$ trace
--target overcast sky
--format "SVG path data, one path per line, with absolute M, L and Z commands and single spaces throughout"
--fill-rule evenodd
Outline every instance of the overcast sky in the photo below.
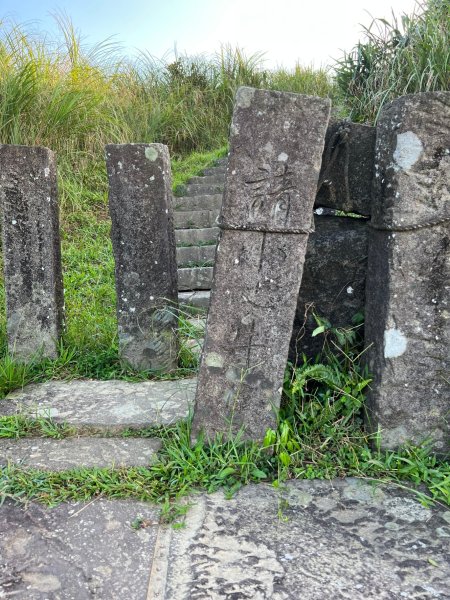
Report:
M 66 12 L 89 43 L 96 43 L 113 35 L 131 55 L 136 49 L 145 50 L 159 59 L 176 47 L 178 52 L 191 54 L 212 53 L 220 49 L 220 45 L 228 43 L 239 46 L 249 54 L 264 52 L 267 67 L 279 65 L 293 67 L 296 61 L 304 65 L 313 64 L 317 66 L 329 64 L 345 50 L 350 50 L 361 37 L 362 25 L 369 25 L 373 17 L 390 18 L 392 9 L 398 16 L 405 12 L 410 14 L 417 5 L 416 0 L 120 0 L 0 0 L 0 18 L 11 17 L 18 23 L 34 21 L 41 29 L 51 32 L 55 26 L 51 14 L 58 10 Z

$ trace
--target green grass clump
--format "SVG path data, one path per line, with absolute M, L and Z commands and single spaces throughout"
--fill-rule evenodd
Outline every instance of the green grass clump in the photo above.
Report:
M 355 121 L 372 123 L 376 121 L 383 106 L 395 98 L 406 94 L 441 90 L 450 91 L 450 0 L 429 0 L 418 3 L 416 12 L 410 15 L 403 14 L 399 19 L 393 14 L 391 21 L 375 18 L 370 27 L 365 29 L 365 39 L 357 44 L 354 49 L 336 61 L 335 70 L 336 83 L 339 91 L 339 102 L 343 104 L 342 112 Z

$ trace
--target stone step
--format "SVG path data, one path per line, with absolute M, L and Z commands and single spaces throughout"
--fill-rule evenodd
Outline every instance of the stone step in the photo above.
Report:
M 201 266 L 205 263 L 210 263 L 214 261 L 215 257 L 215 253 L 216 245 L 211 245 L 209 246 L 202 246 L 180 247 L 176 248 L 177 256 L 177 262 L 178 266 Z
M 211 227 L 213 228 L 197 229 L 179 229 L 175 230 L 175 237 L 177 246 L 195 246 L 200 244 L 211 245 L 215 245 L 217 242 L 219 231 L 219 227 Z
M 200 229 L 213 227 L 217 225 L 216 221 L 219 215 L 220 210 L 216 209 L 214 210 L 182 211 L 174 212 L 174 224 L 176 229 Z
M 197 183 L 193 184 L 187 184 L 179 185 L 176 190 L 176 195 L 179 196 L 211 195 L 220 194 L 223 192 L 224 186 L 224 182 L 218 184 Z
M 212 281 L 213 271 L 213 267 L 201 267 L 197 268 L 178 268 L 178 288 L 180 291 L 193 290 L 210 290 Z
M 196 291 L 191 291 L 179 292 L 178 297 L 181 309 L 196 309 L 204 311 L 208 309 L 209 305 L 210 297 L 210 290 L 198 290 Z
M 86 437 L 70 437 L 62 439 L 40 438 L 0 439 L 0 465 L 4 466 L 9 463 L 18 464 L 22 467 L 44 470 L 59 471 L 79 468 L 144 467 L 155 461 L 157 453 L 161 446 L 161 441 L 157 439 L 142 438 Z
M 13 392 L 0 402 L 0 416 L 22 413 L 32 418 L 41 417 L 51 418 L 55 423 L 65 423 L 73 427 L 81 434 L 117 434 L 129 429 L 139 429 L 155 426 L 172 424 L 186 418 L 195 395 L 196 379 L 183 379 L 175 381 L 159 381 L 129 382 L 112 380 L 108 381 L 96 381 L 90 380 L 65 382 L 54 381 L 26 386 L 23 390 Z
M 211 195 L 204 195 L 181 197 L 173 197 L 173 205 L 174 211 L 186 211 L 209 210 L 220 209 L 222 202 L 222 194 L 215 194 Z
M 215 165 L 220 166 L 224 166 L 226 167 L 228 163 L 228 156 L 225 156 L 216 160 Z
M 202 173 L 203 172 L 204 176 L 217 175 L 221 175 L 225 176 L 227 170 L 227 166 L 223 165 L 223 166 L 210 167 L 203 169 Z
M 224 173 L 217 173 L 215 174 L 206 175 L 200 176 L 194 176 L 188 181 L 188 185 L 197 184 L 214 184 L 223 185 L 225 177 Z

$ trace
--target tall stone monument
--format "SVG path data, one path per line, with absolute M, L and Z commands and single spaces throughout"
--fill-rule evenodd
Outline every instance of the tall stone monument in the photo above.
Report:
M 172 207 L 171 172 L 168 148 L 160 144 L 124 144 L 106 146 L 106 159 L 109 182 L 109 205 L 112 222 L 111 234 L 115 259 L 115 269 L 117 300 L 117 312 L 120 355 L 124 362 L 137 369 L 167 371 L 177 367 L 176 312 L 178 301 L 176 254 Z
M 0 145 L 0 201 L 3 214 L 2 230 L 5 280 L 8 347 L 17 360 L 25 361 L 35 357 L 57 358 L 58 346 L 63 324 L 63 294 L 55 154 L 47 148 L 6 145 Z
M 433 92 L 405 96 L 394 101 L 383 110 L 377 127 L 376 158 L 374 185 L 374 206 L 370 239 L 366 296 L 366 338 L 368 366 L 374 378 L 368 401 L 368 421 L 373 432 L 380 428 L 383 447 L 392 449 L 409 440 L 420 442 L 427 438 L 432 439 L 435 451 L 442 452 L 450 450 L 450 115 L 450 92 Z
M 230 138 L 230 151 L 220 223 L 221 231 L 219 239 L 203 353 L 199 373 L 193 428 L 194 436 L 203 430 L 210 440 L 216 433 L 233 434 L 243 427 L 247 438 L 262 439 L 267 428 L 276 425 L 275 411 L 279 406 L 284 374 L 308 236 L 313 226 L 312 211 L 320 169 L 324 138 L 330 111 L 330 100 L 293 94 L 242 87 L 237 93 Z

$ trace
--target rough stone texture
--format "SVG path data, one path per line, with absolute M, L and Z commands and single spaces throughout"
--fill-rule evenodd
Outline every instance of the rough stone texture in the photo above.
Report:
M 0 439 L 0 465 L 15 463 L 21 466 L 45 470 L 58 471 L 79 468 L 93 468 L 146 466 L 155 460 L 157 452 L 162 444 L 159 440 L 144 438 L 133 438 L 72 437 L 63 439 L 35 438 L 9 439 Z
M 0 202 L 3 214 L 2 230 L 7 318 L 7 332 L 9 349 L 17 360 L 26 361 L 38 355 L 56 359 L 63 322 L 63 295 L 55 155 L 48 148 L 0 145 Z
M 330 106 L 328 100 L 293 94 L 243 88 L 238 89 L 231 128 L 229 161 L 221 217 L 222 230 L 217 249 L 213 284 L 203 352 L 200 366 L 193 425 L 194 436 L 202 430 L 210 440 L 217 433 L 234 434 L 243 427 L 245 438 L 262 439 L 267 428 L 275 425 L 275 410 L 279 404 L 308 235 L 312 222 L 312 211 Z
M 222 202 L 222 194 L 218 194 L 214 195 L 200 195 L 189 197 L 174 197 L 173 201 L 174 211 L 187 211 L 220 209 Z
M 176 193 L 179 195 L 188 196 L 205 195 L 212 194 L 210 195 L 218 194 L 223 192 L 223 181 L 220 183 L 202 183 L 184 184 L 177 187 Z
M 147 503 L 115 500 L 111 501 L 99 498 L 90 503 L 63 504 L 51 509 L 32 503 L 23 506 L 7 500 L 0 508 L 0 591 L 0 597 L 24 600 L 89 600 L 96 598 L 107 600 L 146 600 L 150 568 L 158 527 L 158 509 Z M 130 525 L 140 517 L 144 527 L 136 530 Z
M 321 600 L 325 599 L 356 600 L 448 599 L 450 570 L 449 542 L 450 538 L 450 512 L 442 507 L 424 508 L 413 494 L 403 492 L 397 487 L 375 487 L 354 479 L 326 481 L 295 481 L 287 483 L 282 491 L 267 485 L 247 486 L 229 501 L 221 493 L 197 498 L 186 519 L 186 527 L 177 531 L 167 529 L 165 538 L 160 534 L 156 547 L 147 600 L 212 600 L 239 598 L 266 600 Z
M 219 215 L 219 209 L 213 210 L 204 210 L 182 211 L 178 211 L 174 213 L 174 226 L 180 229 L 187 228 L 207 228 L 216 226 L 216 221 Z
M 182 268 L 178 269 L 178 284 L 179 290 L 192 290 L 199 289 L 201 290 L 210 289 L 212 280 L 213 271 L 212 267 L 203 267 L 199 268 Z
M 324 128 L 328 121 L 330 109 L 329 100 L 295 94 L 242 87 L 237 92 L 230 137 L 230 150 L 220 222 L 224 228 L 243 230 L 300 233 L 310 230 L 313 212 L 308 208 L 315 198 L 325 134 Z
M 210 295 L 210 290 L 206 291 L 197 291 L 179 292 L 179 301 L 181 305 L 188 307 L 192 307 L 198 309 L 206 309 L 209 307 Z
M 191 246 L 201 244 L 208 244 L 215 245 L 218 239 L 219 229 L 218 227 L 211 227 L 213 228 L 197 229 L 180 229 L 175 231 L 175 236 L 177 245 L 182 246 Z
M 376 128 L 347 121 L 340 121 L 332 124 L 328 127 L 321 171 L 315 205 L 333 208 L 348 212 L 354 212 L 368 217 L 371 213 L 371 189 L 374 167 L 374 156 Z
M 366 338 L 368 367 L 374 378 L 368 400 L 368 419 L 371 429 L 382 428 L 382 446 L 392 449 L 409 439 L 418 442 L 431 436 L 436 451 L 445 452 L 450 449 L 449 409 L 450 387 L 450 197 L 448 187 L 450 172 L 450 93 L 436 92 L 402 97 L 385 108 L 378 123 L 374 196 L 377 200 L 372 218 L 374 227 L 369 240 L 366 316 Z M 403 227 L 418 226 L 447 217 L 446 223 L 407 231 L 395 230 Z
M 209 246 L 177 247 L 177 262 L 179 266 L 185 266 L 190 263 L 194 263 L 197 265 L 202 265 L 202 263 L 209 263 L 214 261 L 215 255 L 215 246 L 211 245 Z
M 51 417 L 56 423 L 68 423 L 81 431 L 92 432 L 118 432 L 128 428 L 137 429 L 154 425 L 169 424 L 186 418 L 195 393 L 196 379 L 184 379 L 175 381 L 149 381 L 134 383 L 119 381 L 80 381 L 62 382 L 54 381 L 26 386 L 22 391 L 13 392 L 0 402 L 0 415 L 23 413 L 33 416 Z
M 121 358 L 135 368 L 167 371 L 176 368 L 178 351 L 176 334 L 177 278 L 172 206 L 170 158 L 167 147 L 159 144 L 106 145 L 106 158 L 109 181 L 109 204 L 112 223 L 111 234 L 115 259 L 119 345 Z
M 324 339 L 323 334 L 312 338 L 312 333 L 317 326 L 313 313 L 328 320 L 335 327 L 345 327 L 352 326 L 352 318 L 359 312 L 364 312 L 368 243 L 368 233 L 367 222 L 362 219 L 327 216 L 315 216 L 315 231 L 309 236 L 290 348 L 290 360 L 302 362 L 301 356 L 304 352 L 308 358 L 313 358 L 322 350 Z

